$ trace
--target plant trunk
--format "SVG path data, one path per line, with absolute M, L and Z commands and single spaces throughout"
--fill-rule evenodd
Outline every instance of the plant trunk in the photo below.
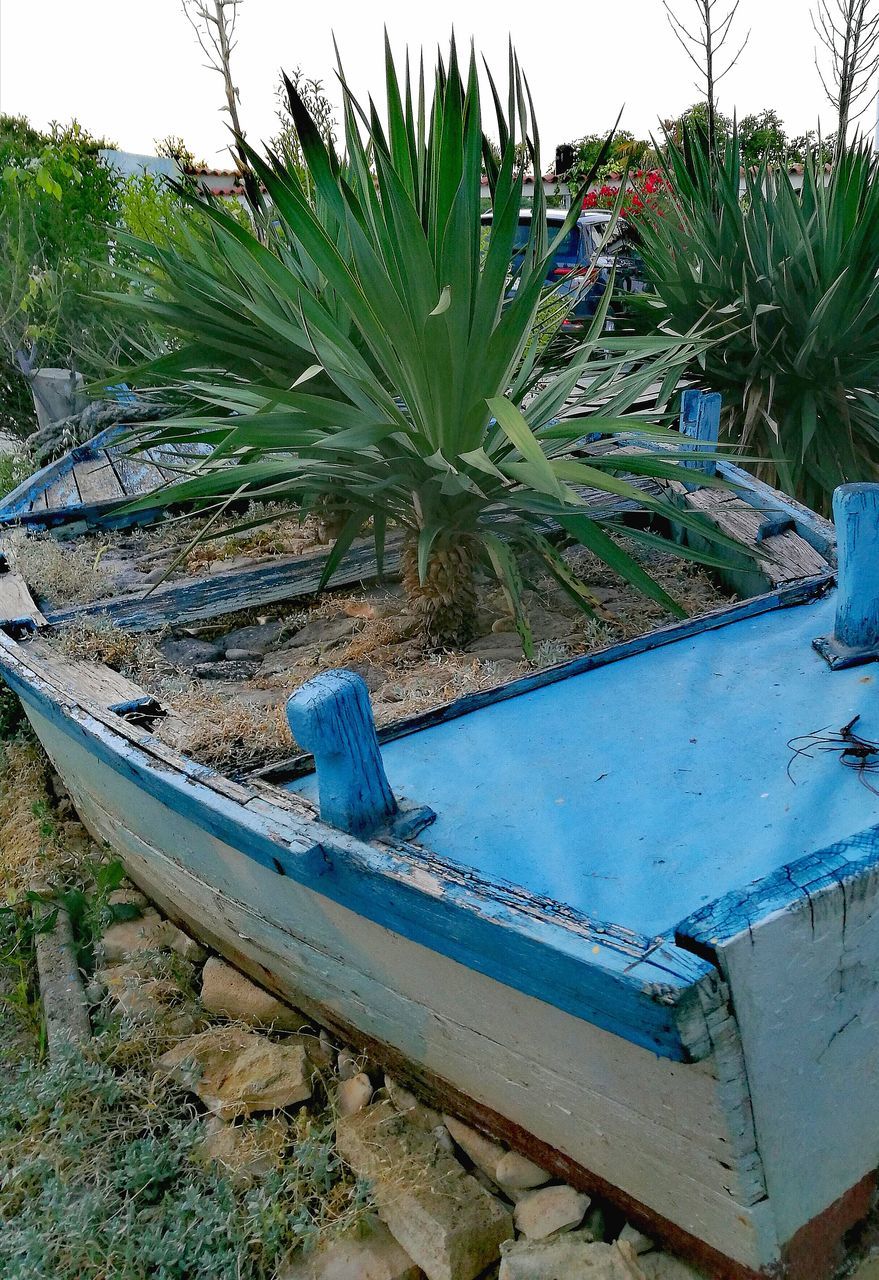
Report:
M 474 578 L 475 550 L 471 539 L 450 537 L 436 540 L 431 552 L 424 581 L 420 580 L 418 569 L 417 539 L 413 534 L 404 545 L 402 560 L 402 580 L 408 599 L 430 645 L 437 648 L 459 648 L 474 637 L 477 599 Z

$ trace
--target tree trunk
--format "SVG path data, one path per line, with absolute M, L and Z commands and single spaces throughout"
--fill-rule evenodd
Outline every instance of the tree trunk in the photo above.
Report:
M 476 560 L 474 544 L 471 539 L 459 535 L 436 540 L 431 551 L 424 583 L 419 579 L 417 537 L 413 534 L 404 545 L 402 560 L 402 581 L 411 606 L 430 645 L 437 648 L 459 648 L 474 637 L 477 599 L 474 578 Z

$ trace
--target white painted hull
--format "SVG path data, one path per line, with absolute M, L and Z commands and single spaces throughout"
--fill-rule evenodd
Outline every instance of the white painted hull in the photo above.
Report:
M 662 1219 L 748 1269 L 759 1270 L 776 1261 L 778 1253 L 754 1142 L 734 1022 L 722 1013 L 714 1014 L 718 1051 L 695 1065 L 670 1061 L 519 992 L 382 927 L 287 878 L 278 877 L 148 795 L 137 783 L 109 771 L 81 744 L 29 707 L 31 721 L 91 833 L 114 846 L 134 879 L 177 919 L 295 1002 L 320 1009 L 408 1058 L 415 1066 L 513 1122 Z

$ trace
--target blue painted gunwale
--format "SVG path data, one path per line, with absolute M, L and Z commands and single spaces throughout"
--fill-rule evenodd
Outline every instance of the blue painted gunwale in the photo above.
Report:
M 697 987 L 716 972 L 710 964 L 676 947 L 671 938 L 644 938 L 622 926 L 585 918 L 565 905 L 537 898 L 515 884 L 487 881 L 472 870 L 407 843 L 364 843 L 317 822 L 307 804 L 266 803 L 266 793 L 240 786 L 170 750 L 147 733 L 98 708 L 81 705 L 40 675 L 38 658 L 28 663 L 26 647 L 0 634 L 0 672 L 27 706 L 82 743 L 111 771 L 126 776 L 177 813 L 280 876 L 290 881 L 301 883 L 381 925 L 499 981 L 673 1060 L 691 1060 L 679 1026 L 698 1000 Z M 110 775 L 103 803 L 113 811 Z
M 666 936 L 703 904 L 879 820 L 879 799 L 830 752 L 792 761 L 791 739 L 861 716 L 864 736 L 879 738 L 876 673 L 868 667 L 833 673 L 811 647 L 812 637 L 832 625 L 836 594 L 795 609 L 764 612 L 729 626 L 712 628 L 616 662 L 531 691 L 530 695 L 489 704 L 456 724 L 436 720 L 431 727 L 384 744 L 383 759 L 392 787 L 436 812 L 437 820 L 418 837 L 425 849 L 476 867 L 489 881 L 506 875 L 533 895 L 567 903 L 578 912 L 624 925 L 644 936 Z M 287 786 L 313 799 L 316 778 L 307 774 Z
M 776 870 L 739 890 L 730 891 L 680 922 L 675 932 L 679 945 L 715 963 L 717 950 L 734 938 L 778 913 L 790 910 L 804 902 L 810 903 L 816 894 L 828 889 L 840 889 L 843 895 L 879 865 L 879 824 L 862 830 Z

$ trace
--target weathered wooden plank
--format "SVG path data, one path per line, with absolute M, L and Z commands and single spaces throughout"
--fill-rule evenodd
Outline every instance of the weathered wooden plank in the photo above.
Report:
M 143 495 L 161 487 L 165 482 L 165 477 L 158 467 L 143 457 L 118 448 L 113 451 L 114 464 L 118 472 L 122 486 L 127 496 L 132 497 Z
M 728 895 L 684 921 L 678 928 L 681 943 L 716 958 L 729 984 L 739 1024 L 759 1146 L 764 1160 L 767 1186 L 782 1239 L 788 1238 L 877 1167 L 879 1150 L 875 1117 L 879 1112 L 879 827 L 873 827 L 779 870 L 742 893 Z M 817 1157 L 803 1161 L 806 1149 Z
M 830 573 L 832 567 L 826 557 L 792 527 L 785 527 L 785 517 L 780 523 L 733 492 L 708 488 L 692 489 L 675 481 L 667 483 L 668 492 L 678 501 L 703 516 L 718 530 L 749 548 L 765 548 L 766 553 L 750 560 L 744 553 L 738 558 L 730 554 L 729 568 L 716 571 L 724 582 L 740 595 L 747 596 L 803 579 Z M 688 528 L 685 533 L 686 542 L 698 550 L 716 552 L 716 547 Z
M 85 505 L 95 503 L 118 501 L 125 497 L 125 491 L 120 483 L 109 457 L 103 449 L 80 460 L 74 460 L 73 471 L 81 502 Z
M 51 642 L 40 637 L 34 637 L 29 643 L 28 648 L 32 658 L 36 659 L 41 667 L 56 683 L 58 688 L 70 696 L 89 705 L 109 709 L 115 706 L 131 706 L 150 700 L 142 687 L 104 664 L 71 659 L 56 649 Z
M 79 505 L 80 501 L 79 493 L 71 464 L 66 470 L 60 471 L 56 478 L 49 482 L 46 489 L 47 509 L 51 511 L 57 511 L 67 507 Z
M 45 618 L 37 607 L 23 578 L 15 569 L 11 550 L 0 552 L 0 627 L 12 623 L 29 623 L 38 628 L 45 625 Z
M 197 833 L 190 821 L 175 813 L 167 814 L 128 777 L 120 775 L 113 808 L 126 814 L 124 822 L 101 804 L 101 766 L 90 753 L 37 717 L 36 721 L 88 825 L 120 851 L 130 870 L 203 934 L 208 931 L 272 975 L 288 996 L 305 998 L 349 1020 L 512 1119 L 596 1172 L 731 1256 L 752 1264 L 765 1261 L 765 1205 L 743 1205 L 729 1188 L 738 1178 L 738 1140 L 731 1133 L 710 1064 L 677 1067 L 483 977 L 268 871 L 252 866 L 219 838 Z M 159 830 L 170 854 L 152 843 Z M 750 1163 L 747 1184 L 756 1195 Z
M 131 631 L 154 630 L 169 622 L 189 622 L 216 617 L 253 607 L 314 594 L 317 590 L 328 552 L 321 550 L 297 556 L 284 556 L 256 563 L 245 568 L 177 579 L 160 584 L 149 593 L 131 592 L 105 600 L 51 610 L 49 616 L 52 623 L 64 623 L 84 617 L 104 616 Z M 364 541 L 353 545 L 342 561 L 332 580 L 334 587 L 373 580 L 377 575 L 374 544 Z M 393 574 L 399 566 L 403 538 L 398 535 L 387 540 L 384 566 L 386 574 Z

